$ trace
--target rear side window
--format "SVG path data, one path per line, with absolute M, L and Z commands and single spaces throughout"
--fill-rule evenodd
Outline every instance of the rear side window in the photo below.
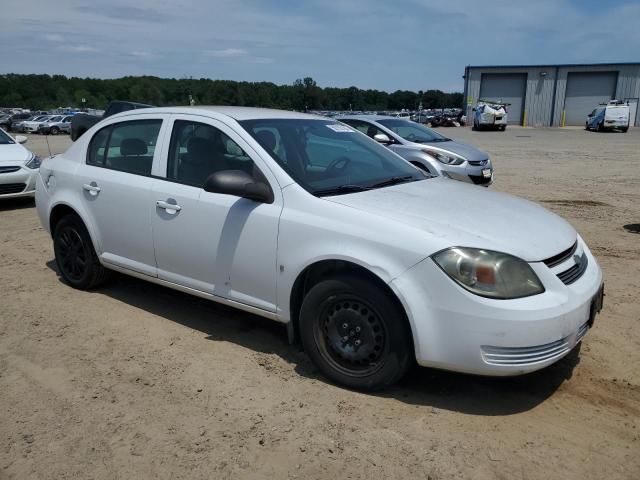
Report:
M 152 167 L 154 153 L 162 120 L 140 120 L 119 123 L 103 128 L 94 135 L 90 143 L 87 156 L 87 164 L 142 175 L 150 175 Z

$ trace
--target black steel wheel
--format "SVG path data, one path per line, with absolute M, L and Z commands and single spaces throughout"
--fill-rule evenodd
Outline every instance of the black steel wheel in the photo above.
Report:
M 75 288 L 84 290 L 92 288 L 103 282 L 109 272 L 101 265 L 93 247 L 88 231 L 79 217 L 75 215 L 68 215 L 61 219 L 55 227 L 53 237 L 55 258 L 59 273 L 66 282 Z
M 306 352 L 325 375 L 335 382 L 350 388 L 365 390 L 375 390 L 387 387 L 401 378 L 411 364 L 413 353 L 410 330 L 403 311 L 393 297 L 374 281 L 354 275 L 347 275 L 319 282 L 306 294 L 300 313 L 300 330 L 302 342 Z

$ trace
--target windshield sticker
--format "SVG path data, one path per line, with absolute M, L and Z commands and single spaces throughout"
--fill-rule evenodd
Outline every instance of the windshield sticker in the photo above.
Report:
M 350 133 L 354 131 L 349 127 L 345 125 L 339 124 L 328 124 L 327 127 L 336 132 Z

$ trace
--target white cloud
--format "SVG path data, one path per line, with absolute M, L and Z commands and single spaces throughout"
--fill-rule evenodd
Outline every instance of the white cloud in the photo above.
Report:
M 66 45 L 59 48 L 62 48 L 60 49 L 68 52 L 77 53 L 96 53 L 100 52 L 100 50 L 94 47 L 86 45 Z
M 62 35 L 54 33 L 44 34 L 44 39 L 50 42 L 53 42 L 60 43 L 64 41 L 64 39 Z
M 237 48 L 225 48 L 227 49 L 212 50 L 208 52 L 208 55 L 215 57 L 230 58 L 236 57 L 243 56 L 247 55 L 248 53 L 245 49 Z

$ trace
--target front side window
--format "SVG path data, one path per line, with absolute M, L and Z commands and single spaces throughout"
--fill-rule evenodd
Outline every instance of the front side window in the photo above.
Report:
M 378 134 L 387 134 L 376 126 L 370 123 L 364 121 L 356 120 L 343 120 L 343 123 L 346 123 L 354 128 L 367 135 L 371 138 L 373 138 Z
M 136 120 L 113 124 L 98 131 L 93 137 L 90 143 L 87 158 L 87 164 L 142 175 L 150 175 L 152 167 L 155 149 L 162 120 Z
M 226 170 L 241 170 L 253 176 L 255 172 L 255 166 L 253 162 L 240 146 L 220 130 L 210 125 L 193 121 L 178 120 L 174 122 L 167 165 L 167 178 L 185 184 L 202 187 L 209 176 L 216 172 Z
M 241 126 L 260 143 L 264 141 L 260 132 L 268 130 L 277 132 L 280 143 L 278 147 L 284 154 L 275 154 L 271 149 L 271 156 L 294 180 L 309 192 L 319 195 L 341 193 L 379 187 L 401 181 L 423 180 L 425 176 L 408 163 L 384 147 L 361 135 L 348 126 L 332 120 L 259 119 L 240 121 Z

